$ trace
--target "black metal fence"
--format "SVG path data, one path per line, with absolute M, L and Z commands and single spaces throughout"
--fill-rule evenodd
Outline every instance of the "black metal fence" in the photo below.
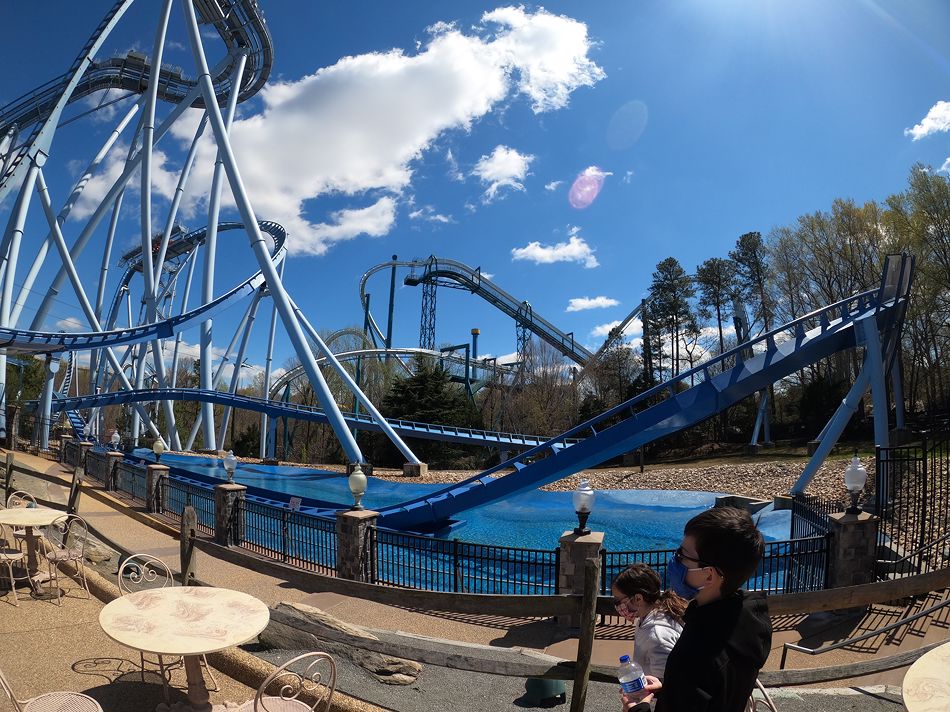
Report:
M 331 573 L 336 572 L 337 541 L 335 520 L 319 517 L 249 500 L 239 500 L 237 517 L 243 522 L 243 536 L 236 543 L 249 550 L 307 570 Z
M 879 577 L 923 572 L 946 564 L 944 553 L 950 531 L 950 434 L 925 434 L 919 444 L 878 449 L 876 478 L 878 483 L 876 506 L 880 518 L 878 538 Z
M 159 486 L 163 492 L 161 498 L 164 503 L 163 515 L 180 521 L 183 509 L 187 506 L 191 506 L 195 509 L 197 517 L 197 530 L 207 534 L 214 534 L 215 516 L 215 503 L 213 491 L 207 488 L 167 477 L 162 477 Z
M 830 530 L 829 515 L 843 511 L 846 507 L 843 501 L 836 499 L 802 494 L 795 495 L 792 502 L 791 529 L 790 535 L 792 539 L 799 539 L 827 534 Z
M 828 571 L 830 534 L 766 543 L 764 555 L 756 572 L 745 584 L 746 589 L 773 593 L 789 593 L 824 589 Z M 602 572 L 601 591 L 603 595 L 610 595 L 610 583 L 622 571 L 633 563 L 646 563 L 659 574 L 663 589 L 670 587 L 667 566 L 675 550 L 652 550 L 650 551 L 602 552 Z
M 364 576 L 368 582 L 425 590 L 501 594 L 550 594 L 558 592 L 559 549 L 551 550 L 527 549 L 472 543 L 424 536 L 371 527 L 367 531 L 366 549 L 370 554 L 364 568 Z

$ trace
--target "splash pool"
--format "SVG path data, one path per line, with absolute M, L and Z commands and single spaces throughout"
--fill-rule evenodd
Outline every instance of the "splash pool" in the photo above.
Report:
M 694 515 L 714 506 L 716 496 L 726 493 L 676 490 L 630 490 L 598 491 L 594 510 L 588 525 L 594 530 L 605 532 L 605 547 L 612 551 L 637 551 L 674 548 L 678 545 L 684 524 Z M 556 548 L 559 535 L 577 525 L 570 492 L 550 492 L 537 490 L 465 512 L 464 520 L 450 532 L 439 533 L 467 541 L 504 546 L 543 549 Z M 339 473 L 309 468 L 239 463 L 234 480 L 248 487 L 248 499 L 283 505 L 293 496 L 302 497 L 304 508 L 346 508 L 352 501 L 345 476 Z M 439 489 L 443 485 L 388 481 L 371 477 L 363 503 L 369 509 L 392 505 Z M 207 482 L 226 481 L 226 474 L 219 458 L 166 454 L 161 460 L 176 474 Z M 759 517 L 759 526 L 768 541 L 787 539 L 789 532 L 789 513 L 767 510 Z M 153 461 L 152 451 L 140 449 L 133 454 L 139 459 Z

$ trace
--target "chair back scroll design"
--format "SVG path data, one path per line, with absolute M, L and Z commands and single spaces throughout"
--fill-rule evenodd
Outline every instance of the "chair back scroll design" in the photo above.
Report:
M 84 555 L 88 536 L 88 527 L 83 519 L 76 515 L 65 515 L 54 520 L 48 529 L 47 537 L 50 541 L 55 551 L 66 552 L 54 557 L 58 560 L 81 561 Z
M 336 684 L 336 663 L 329 654 L 321 652 L 310 652 L 296 657 L 286 662 L 271 674 L 261 685 L 254 699 L 254 712 L 274 712 L 287 709 L 286 702 L 290 700 L 297 702 L 301 710 L 308 709 L 314 712 L 328 712 Z M 268 689 L 277 691 L 277 696 L 265 696 Z M 298 699 L 302 695 L 307 699 L 306 703 Z M 301 671 L 291 670 L 292 666 Z M 311 706 L 310 699 L 316 700 Z
M 7 497 L 6 507 L 11 509 L 18 508 L 26 508 L 31 506 L 35 507 L 37 503 L 34 496 L 29 493 L 22 491 L 15 491 Z
M 0 690 L 8 697 L 12 704 L 15 711 L 18 712 L 22 712 L 23 708 L 22 703 L 16 698 L 12 689 L 9 683 L 6 679 L 1 669 L 0 671 Z
M 151 588 L 164 588 L 174 584 L 174 577 L 169 567 L 161 560 L 156 557 L 146 554 L 133 554 L 125 559 L 118 568 L 117 575 L 117 582 L 120 592 L 124 594 Z

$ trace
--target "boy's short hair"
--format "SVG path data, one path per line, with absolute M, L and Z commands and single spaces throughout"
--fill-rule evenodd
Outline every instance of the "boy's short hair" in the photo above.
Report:
M 704 564 L 716 567 L 723 576 L 722 595 L 728 595 L 739 589 L 754 573 L 764 553 L 764 539 L 747 511 L 731 507 L 722 507 L 708 510 L 688 520 L 683 533 L 695 537 L 697 554 Z

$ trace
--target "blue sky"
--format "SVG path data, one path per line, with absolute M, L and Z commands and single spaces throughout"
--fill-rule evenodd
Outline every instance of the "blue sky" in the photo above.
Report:
M 621 319 L 643 296 L 656 262 L 673 254 L 690 270 L 709 256 L 725 256 L 740 233 L 787 224 L 805 212 L 829 208 L 833 198 L 880 199 L 903 188 L 909 168 L 918 161 L 940 168 L 950 155 L 950 105 L 937 105 L 950 94 L 950 7 L 947 3 L 775 1 L 549 3 L 512 8 L 492 3 L 298 3 L 261 0 L 275 45 L 276 62 L 268 89 L 239 108 L 238 154 L 259 218 L 282 222 L 291 231 L 291 256 L 284 283 L 315 325 L 328 330 L 363 323 L 356 289 L 362 272 L 397 253 L 402 260 L 434 254 L 482 267 L 505 289 L 590 347 L 600 344 L 595 327 Z M 7 3 L 0 94 L 1 105 L 65 70 L 109 3 Z M 470 295 L 445 288 L 439 293 L 438 342 L 465 342 L 472 327 L 481 328 L 480 351 L 506 355 L 515 349 L 513 323 Z M 79 165 L 88 161 L 118 119 L 96 115 L 59 130 L 47 174 L 55 201 L 65 199 Z M 100 56 L 136 49 L 150 53 L 157 2 L 134 5 Z M 218 294 L 255 270 L 244 236 L 231 232 L 219 250 Z M 164 156 L 157 187 L 158 224 L 195 121 L 186 122 L 159 146 Z M 420 288 L 400 287 L 397 293 L 396 345 L 418 345 Z M 192 229 L 205 223 L 211 144 L 198 165 L 183 221 Z M 177 3 L 165 60 L 193 71 Z M 570 204 L 569 187 L 584 172 L 603 185 L 586 208 Z M 68 289 L 58 300 L 46 327 L 62 328 L 82 315 Z M 35 204 L 27 233 L 19 279 L 45 233 Z M 377 320 L 384 321 L 388 278 L 379 274 L 370 285 Z M 80 269 L 93 285 L 101 253 L 101 239 L 81 258 Z M 123 249 L 138 240 L 135 202 L 122 219 Z M 243 308 L 239 307 L 218 320 L 216 342 L 223 347 Z M 264 317 L 248 354 L 254 364 L 264 363 Z M 613 306 L 567 311 L 571 299 L 594 298 Z M 277 364 L 292 354 L 287 338 L 278 336 Z M 71 219 L 65 227 L 68 242 L 77 235 L 83 222 Z M 184 336 L 196 344 L 197 330 Z

